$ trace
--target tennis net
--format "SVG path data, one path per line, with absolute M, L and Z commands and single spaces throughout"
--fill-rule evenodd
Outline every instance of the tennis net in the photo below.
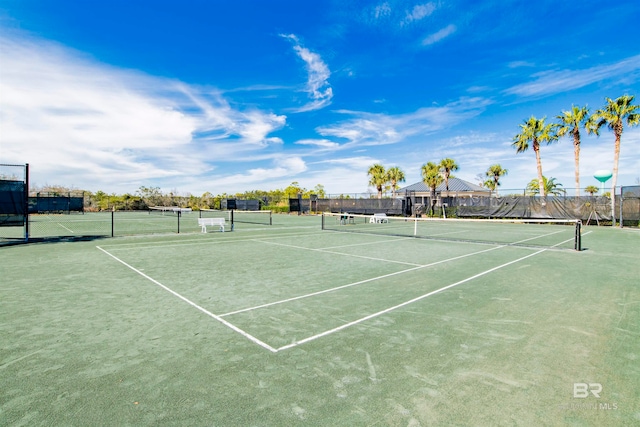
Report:
M 200 216 L 204 218 L 209 217 L 223 217 L 228 221 L 232 223 L 248 223 L 266 225 L 272 225 L 272 211 L 268 210 L 255 210 L 251 211 L 239 210 L 223 210 L 201 209 Z
M 322 213 L 322 230 L 374 234 L 404 237 L 412 237 L 448 241 L 456 241 L 516 246 L 556 248 L 581 250 L 581 220 L 553 219 L 450 219 L 375 216 L 344 213 Z

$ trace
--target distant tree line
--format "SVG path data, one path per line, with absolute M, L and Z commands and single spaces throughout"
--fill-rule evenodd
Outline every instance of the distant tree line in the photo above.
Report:
M 176 191 L 164 192 L 158 187 L 141 186 L 134 194 L 129 193 L 119 194 L 113 193 L 109 194 L 103 191 L 92 192 L 83 190 L 73 189 L 58 185 L 37 187 L 31 189 L 31 194 L 46 193 L 53 195 L 84 194 L 86 211 L 97 211 L 114 210 L 118 211 L 129 210 L 144 210 L 154 206 L 174 206 L 196 210 L 203 209 L 221 209 L 223 199 L 245 199 L 260 200 L 262 209 L 269 209 L 277 212 L 288 211 L 289 203 L 289 198 L 297 198 L 299 193 L 304 198 L 309 198 L 311 194 L 315 194 L 322 198 L 327 196 L 323 185 L 319 184 L 312 189 L 306 189 L 297 182 L 293 182 L 284 189 L 270 190 L 266 191 L 256 190 L 234 193 L 225 193 L 214 195 L 207 191 L 199 197 L 191 194 L 181 195 Z

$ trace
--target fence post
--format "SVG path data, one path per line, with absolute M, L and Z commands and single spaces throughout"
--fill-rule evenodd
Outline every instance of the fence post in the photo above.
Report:
M 29 223 L 30 219 L 29 212 L 29 165 L 27 162 L 25 165 L 25 189 L 24 191 L 25 203 L 24 207 L 25 211 L 25 222 L 24 237 L 26 243 L 29 239 Z
M 623 228 L 623 193 L 622 188 L 624 188 L 625 187 L 621 187 L 621 193 L 619 201 L 620 223 L 620 228 Z

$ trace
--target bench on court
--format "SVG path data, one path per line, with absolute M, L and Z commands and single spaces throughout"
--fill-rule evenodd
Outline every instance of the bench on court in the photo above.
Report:
M 350 223 L 353 224 L 355 223 L 355 217 L 350 214 L 346 212 L 342 213 L 341 213 L 340 217 L 336 217 L 336 219 L 340 221 L 338 222 L 342 225 L 345 225 Z
M 201 226 L 202 232 L 205 233 L 207 232 L 206 227 L 209 226 L 217 226 L 221 227 L 219 231 L 224 232 L 225 223 L 225 219 L 223 218 L 198 218 L 198 225 Z
M 384 213 L 376 213 L 370 218 L 369 222 L 372 223 L 388 223 L 388 219 L 386 214 Z

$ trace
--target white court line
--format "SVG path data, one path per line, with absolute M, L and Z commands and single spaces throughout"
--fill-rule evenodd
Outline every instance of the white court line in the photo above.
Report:
M 391 237 L 396 237 L 395 239 L 387 238 L 383 240 L 380 240 L 360 243 L 344 245 L 333 246 L 321 248 L 318 248 L 323 250 L 334 249 L 346 248 L 348 247 L 363 246 L 375 244 L 393 243 L 395 242 L 414 239 L 413 237 L 406 237 L 388 236 Z
M 180 235 L 175 237 L 176 240 L 168 241 L 146 242 L 135 242 L 116 244 L 108 244 L 101 247 L 128 250 L 148 249 L 173 247 L 192 246 L 205 245 L 254 241 L 257 237 L 244 237 L 240 238 L 228 237 L 194 237 L 200 236 L 204 233 L 191 233 L 185 234 L 183 239 Z M 263 237 L 270 239 L 295 237 L 306 236 L 317 236 L 317 233 L 296 233 L 286 235 Z M 141 235 L 139 236 L 124 236 L 121 238 L 149 238 L 151 235 Z
M 451 288 L 467 282 L 497 270 L 512 264 L 546 251 L 546 249 L 543 249 L 515 260 L 487 270 L 457 282 L 420 296 L 392 307 L 386 309 L 345 324 L 340 326 L 306 338 L 278 348 L 277 351 L 280 351 L 291 348 L 322 337 L 339 331 L 395 310 Z
M 274 353 L 291 348 L 344 329 L 389 312 L 443 291 L 512 264 L 546 251 L 550 248 L 546 248 L 518 259 L 493 268 L 468 278 L 413 299 L 338 327 L 303 339 L 277 349 L 260 340 L 222 318 L 223 316 L 282 303 L 308 297 L 359 284 L 398 274 L 399 274 L 454 260 L 506 247 L 506 245 L 499 246 L 437 262 L 370 279 L 332 289 L 317 292 L 312 294 L 291 298 L 287 300 L 280 301 L 221 315 L 215 315 L 207 310 L 169 288 L 100 247 L 95 246 L 101 251 L 153 283 L 197 309 L 203 313 L 216 320 L 258 345 Z M 574 239 L 569 239 L 553 246 L 557 246 L 570 241 Z M 589 232 L 583 234 L 589 234 Z
M 495 250 L 504 247 L 502 246 L 501 246 L 491 248 L 438 261 L 424 265 L 420 265 L 409 269 L 399 271 L 352 283 L 299 296 L 260 305 L 222 314 L 221 313 L 220 317 L 228 316 L 239 313 L 267 307 L 293 301 L 310 297 L 362 284 L 409 272 L 428 267 L 456 260 L 475 255 Z
M 286 247 L 290 248 L 307 250 L 337 255 L 350 257 L 359 258 L 370 260 L 387 262 L 413 266 L 419 267 L 423 266 L 420 264 L 412 263 L 400 261 L 391 260 L 380 258 L 365 256 L 361 255 L 347 254 L 341 252 L 331 251 L 319 248 L 311 248 L 299 246 L 280 243 L 266 241 L 266 240 L 255 239 L 255 241 L 262 243 L 273 245 Z
M 275 353 L 277 350 L 246 332 L 218 316 L 212 313 L 171 289 L 120 259 L 98 246 L 96 248 L 145 278 L 173 295 L 177 297 L 198 310 L 216 320 L 255 343 L 268 350 Z
M 385 278 L 388 277 L 413 271 L 419 269 L 429 267 L 443 263 L 452 261 L 506 247 L 509 245 L 501 245 L 490 248 L 435 262 L 423 265 L 417 265 L 412 268 L 360 281 L 336 287 L 299 296 L 260 305 L 228 312 L 220 315 L 222 317 L 280 304 L 323 294 Z M 276 244 L 282 246 L 286 246 L 298 249 L 305 249 L 311 251 L 323 251 L 315 248 L 308 248 L 291 245 Z M 351 256 L 363 258 L 368 258 L 341 253 L 336 253 L 343 256 Z M 572 240 L 569 239 L 553 246 L 557 246 Z M 259 240 L 255 240 L 264 243 L 273 244 L 275 243 Z M 516 243 L 527 241 L 531 239 L 526 239 Z M 549 234 L 549 235 L 558 233 L 558 231 Z M 394 262 L 392 261 L 381 259 L 383 261 Z M 335 252 L 324 251 L 323 252 L 333 253 Z M 549 248 L 544 249 L 548 250 Z
M 277 351 L 285 350 L 314 340 L 331 334 L 371 319 L 390 312 L 426 298 L 472 280 L 513 264 L 547 251 L 550 248 L 545 248 L 535 252 L 514 260 L 492 268 L 462 280 L 438 289 L 410 300 L 370 315 L 364 317 L 337 327 L 278 348 Z M 553 247 L 572 241 L 574 239 L 569 239 L 552 246 Z
M 241 228 L 233 231 L 245 232 L 266 231 L 279 230 L 302 229 L 316 229 L 321 230 L 317 225 L 309 226 L 286 226 L 282 227 L 266 226 L 259 228 L 245 228 L 247 229 Z M 262 225 L 260 224 L 256 224 L 236 222 L 235 224 L 252 225 Z
M 75 232 L 67 227 L 59 223 L 56 223 L 56 224 L 65 229 L 71 233 L 74 233 L 75 235 Z

